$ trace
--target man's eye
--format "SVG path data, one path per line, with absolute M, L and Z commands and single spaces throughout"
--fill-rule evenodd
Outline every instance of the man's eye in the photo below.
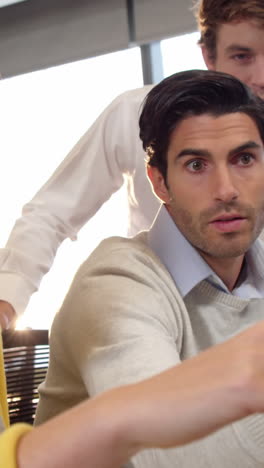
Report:
M 235 61 L 242 62 L 249 62 L 252 58 L 253 57 L 249 54 L 244 53 L 240 53 L 238 54 L 234 54 L 231 58 L 235 60 Z
M 252 155 L 247 153 L 243 153 L 245 154 L 241 154 L 237 159 L 238 163 L 239 163 L 244 166 L 251 164 L 253 160 L 254 159 Z
M 187 168 L 192 172 L 197 172 L 202 170 L 203 168 L 204 170 L 204 165 L 203 161 L 199 160 L 193 160 L 188 163 L 187 164 Z

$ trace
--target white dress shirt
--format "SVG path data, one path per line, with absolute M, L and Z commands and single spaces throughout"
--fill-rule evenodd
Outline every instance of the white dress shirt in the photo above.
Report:
M 97 211 L 106 200 L 127 181 L 127 189 L 129 209 L 129 224 L 128 235 L 133 235 L 142 230 L 150 227 L 159 206 L 159 202 L 152 192 L 145 173 L 145 156 L 139 136 L 138 122 L 141 104 L 151 86 L 125 92 L 113 101 L 76 145 L 51 177 L 30 202 L 24 206 L 22 218 L 18 219 L 11 233 L 5 248 L 0 250 L 0 298 L 11 303 L 18 314 L 23 312 L 33 292 L 37 290 L 44 274 L 50 269 L 58 248 L 65 238 L 75 239 L 79 230 Z

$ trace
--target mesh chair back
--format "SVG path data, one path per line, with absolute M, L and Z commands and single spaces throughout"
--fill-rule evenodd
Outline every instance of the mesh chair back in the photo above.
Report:
M 4 358 L 7 386 L 7 393 L 9 408 L 10 423 L 25 422 L 33 425 L 37 403 L 39 399 L 38 392 L 38 386 L 45 378 L 49 360 L 48 330 L 8 330 L 3 333 Z

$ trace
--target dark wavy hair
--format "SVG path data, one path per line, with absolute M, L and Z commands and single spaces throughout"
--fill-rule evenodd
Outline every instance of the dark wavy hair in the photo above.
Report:
M 151 89 L 144 101 L 139 121 L 140 137 L 147 155 L 147 164 L 158 168 L 166 182 L 167 170 L 167 154 L 171 133 L 182 120 L 190 116 L 198 116 L 204 114 L 209 114 L 216 117 L 227 114 L 241 112 L 248 115 L 255 123 L 264 142 L 264 101 L 253 94 L 249 88 L 233 76 L 220 72 L 204 70 L 191 70 L 174 74 L 167 78 Z

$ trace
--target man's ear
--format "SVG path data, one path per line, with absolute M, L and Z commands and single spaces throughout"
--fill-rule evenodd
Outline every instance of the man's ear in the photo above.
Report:
M 157 167 L 149 166 L 148 164 L 147 169 L 147 174 L 151 182 L 154 193 L 156 194 L 159 199 L 165 203 L 169 203 L 170 199 L 171 198 L 167 187 L 163 176 Z
M 212 58 L 212 57 L 209 53 L 208 49 L 203 45 L 202 44 L 201 49 L 204 61 L 209 71 L 210 70 L 214 71 L 216 70 L 215 66 L 215 62 Z

